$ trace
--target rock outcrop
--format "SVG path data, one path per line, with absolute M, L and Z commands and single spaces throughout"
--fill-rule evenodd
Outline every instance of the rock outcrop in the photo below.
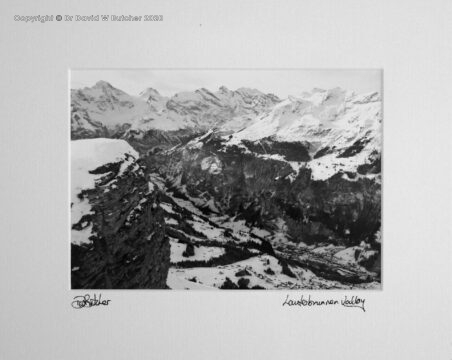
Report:
M 150 182 L 146 180 L 145 169 L 138 159 L 138 154 L 124 140 L 93 139 L 72 141 L 72 200 L 71 206 L 72 222 L 71 269 L 72 288 L 102 289 L 139 288 L 165 288 L 169 264 L 169 244 L 165 237 L 165 225 L 162 209 L 158 206 L 159 193 Z

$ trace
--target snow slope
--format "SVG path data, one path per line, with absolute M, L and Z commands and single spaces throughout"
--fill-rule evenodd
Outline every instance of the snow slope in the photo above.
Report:
M 310 270 L 299 267 L 288 266 L 293 275 L 292 277 L 285 274 L 282 267 L 279 262 L 275 257 L 268 255 L 259 255 L 249 259 L 228 265 L 213 267 L 202 267 L 182 269 L 174 268 L 170 268 L 167 280 L 167 285 L 172 289 L 219 289 L 225 282 L 228 279 L 237 285 L 241 279 L 246 281 L 248 288 L 258 288 L 271 290 L 280 289 L 348 289 L 353 288 L 353 286 L 341 284 L 340 282 L 324 279 L 317 276 Z M 378 289 L 380 284 L 376 282 L 372 282 L 355 286 L 361 288 Z
M 280 101 L 275 95 L 263 93 L 255 89 L 242 88 L 232 91 L 222 86 L 214 93 L 204 88 L 189 92 L 178 93 L 171 97 L 163 97 L 156 89 L 147 88 L 137 96 L 132 96 L 116 88 L 104 81 L 99 81 L 92 88 L 72 89 L 71 95 L 72 131 L 84 137 L 91 132 L 100 132 L 102 126 L 110 130 L 123 129 L 124 124 L 128 126 L 127 134 L 139 138 L 142 133 L 153 129 L 167 131 L 174 131 L 182 129 L 194 129 L 204 131 L 213 127 L 223 127 L 222 131 L 230 132 L 242 128 L 257 115 Z
M 228 145 L 240 145 L 243 139 L 258 142 L 262 139 L 271 138 L 275 141 L 292 142 L 299 142 L 306 145 L 311 158 L 316 157 L 306 164 L 312 171 L 313 178 L 317 180 L 325 180 L 339 171 L 356 171 L 357 166 L 369 162 L 372 154 L 381 153 L 381 100 L 378 93 L 372 93 L 359 95 L 339 88 L 328 90 L 315 89 L 311 92 L 302 94 L 297 97 L 290 97 L 273 107 L 270 111 L 262 113 L 253 120 L 249 126 L 233 135 L 228 141 Z M 344 156 L 344 151 L 360 141 L 365 144 L 363 148 L 350 156 Z M 324 154 L 315 155 L 322 149 Z

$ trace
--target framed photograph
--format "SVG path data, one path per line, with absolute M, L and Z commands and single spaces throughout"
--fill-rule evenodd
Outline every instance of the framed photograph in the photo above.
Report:
M 0 253 L 0 360 L 235 359 L 452 360 L 451 259 L 452 174 L 450 156 L 451 120 L 451 2 L 446 0 L 378 1 L 272 1 L 268 0 L 165 2 L 133 0 L 127 2 L 97 1 L 1 1 L 0 74 L 0 198 L 2 247 Z

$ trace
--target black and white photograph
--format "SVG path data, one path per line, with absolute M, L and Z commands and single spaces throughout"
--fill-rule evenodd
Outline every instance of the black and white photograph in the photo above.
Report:
M 427 360 L 452 360 L 452 169 L 451 154 L 452 124 L 452 0 L 282 0 L 195 0 L 185 1 L 127 0 L 1 0 L 0 5 L 0 242 L 0 360 Z
M 71 252 L 71 288 L 76 289 L 172 289 L 179 290 L 240 289 L 261 290 L 340 289 L 382 289 L 382 266 L 381 203 L 382 191 L 382 71 L 378 69 L 207 70 L 75 69 L 70 72 Z

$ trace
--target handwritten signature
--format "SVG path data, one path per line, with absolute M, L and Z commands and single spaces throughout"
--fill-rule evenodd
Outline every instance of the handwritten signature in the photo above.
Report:
M 97 299 L 96 294 L 92 297 L 88 294 L 80 296 L 76 296 L 74 297 L 72 303 L 71 301 L 71 306 L 76 309 L 89 308 L 95 306 L 108 306 L 111 300 L 102 300 L 102 296 L 100 293 Z
M 348 297 L 346 296 L 339 300 L 334 299 L 320 300 L 312 300 L 310 294 L 307 298 L 303 295 L 299 298 L 290 299 L 288 294 L 285 300 L 281 306 L 296 306 L 305 307 L 328 306 L 335 306 L 339 305 L 345 307 L 353 307 L 358 308 L 365 312 L 365 302 L 366 300 L 357 296 Z

